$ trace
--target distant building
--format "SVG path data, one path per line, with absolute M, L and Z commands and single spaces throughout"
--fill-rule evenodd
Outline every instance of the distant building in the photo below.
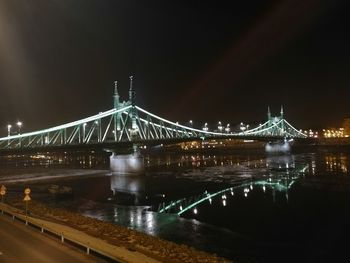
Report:
M 329 128 L 327 129 L 323 129 L 323 137 L 326 138 L 340 138 L 347 137 L 349 136 L 345 134 L 344 128 Z
M 342 125 L 344 129 L 344 133 L 347 135 L 350 135 L 350 117 L 346 117 L 348 118 L 344 118 L 343 123 Z

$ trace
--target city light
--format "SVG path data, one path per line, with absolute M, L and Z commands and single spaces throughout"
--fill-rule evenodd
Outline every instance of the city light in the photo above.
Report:
M 219 121 L 218 124 L 218 128 L 219 132 L 222 132 L 223 128 L 221 121 Z
M 349 135 L 345 134 L 344 129 L 345 128 L 341 128 L 337 129 L 323 129 L 323 136 L 326 138 L 340 138 L 349 137 Z
M 10 125 L 7 125 L 8 135 L 9 137 L 11 135 L 11 131 L 12 125 L 8 124 Z
M 20 121 L 19 120 L 16 124 L 18 127 L 18 134 L 20 134 L 21 133 L 21 129 L 23 125 L 24 124 Z
M 208 123 L 205 123 L 203 128 L 204 129 L 202 130 L 207 132 L 209 130 L 208 125 Z
M 245 125 L 242 121 L 240 124 L 240 129 L 243 133 L 247 130 L 249 129 L 249 124 Z
M 346 138 L 350 136 L 346 133 L 344 128 L 327 128 L 329 129 L 324 129 L 317 131 L 311 129 L 307 130 L 304 130 L 303 133 L 307 135 L 310 138 L 322 138 L 320 137 L 327 138 Z

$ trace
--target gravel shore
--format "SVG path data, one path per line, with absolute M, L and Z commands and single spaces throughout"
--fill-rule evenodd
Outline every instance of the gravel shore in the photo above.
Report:
M 47 206 L 35 201 L 30 201 L 30 212 L 32 216 L 44 219 L 72 227 L 84 232 L 92 236 L 106 240 L 109 243 L 118 246 L 124 247 L 132 251 L 137 251 L 151 257 L 163 262 L 175 263 L 186 262 L 232 262 L 214 254 L 210 254 L 185 245 L 181 245 L 155 237 L 121 226 L 106 222 L 93 218 L 87 217 L 62 209 L 54 208 Z M 11 200 L 10 204 L 23 210 L 23 200 Z

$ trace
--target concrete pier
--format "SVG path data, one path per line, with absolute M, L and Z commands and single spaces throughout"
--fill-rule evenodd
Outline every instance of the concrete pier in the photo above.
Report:
M 284 142 L 267 143 L 265 146 L 265 151 L 268 153 L 286 153 L 290 152 L 291 148 L 291 146 L 288 141 L 282 141 Z
M 130 154 L 126 154 L 116 155 L 114 152 L 110 157 L 110 167 L 111 171 L 113 174 L 126 175 L 140 175 L 144 174 L 145 169 L 144 164 L 144 159 L 142 155 L 137 151 L 135 152 Z

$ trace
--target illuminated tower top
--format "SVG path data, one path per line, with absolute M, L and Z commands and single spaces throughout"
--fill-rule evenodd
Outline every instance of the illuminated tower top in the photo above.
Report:
M 270 108 L 268 105 L 268 110 L 267 114 L 268 120 L 271 120 L 271 115 Z
M 118 81 L 114 81 L 114 97 L 113 95 L 114 101 L 114 108 L 119 108 L 120 102 L 120 97 L 118 91 Z
M 130 78 L 130 82 L 129 95 L 129 100 L 133 106 L 134 104 L 135 106 L 135 91 L 133 89 L 133 76 L 128 77 Z
M 281 119 L 285 118 L 284 117 L 283 105 L 281 105 L 281 109 L 280 113 L 281 115 Z

